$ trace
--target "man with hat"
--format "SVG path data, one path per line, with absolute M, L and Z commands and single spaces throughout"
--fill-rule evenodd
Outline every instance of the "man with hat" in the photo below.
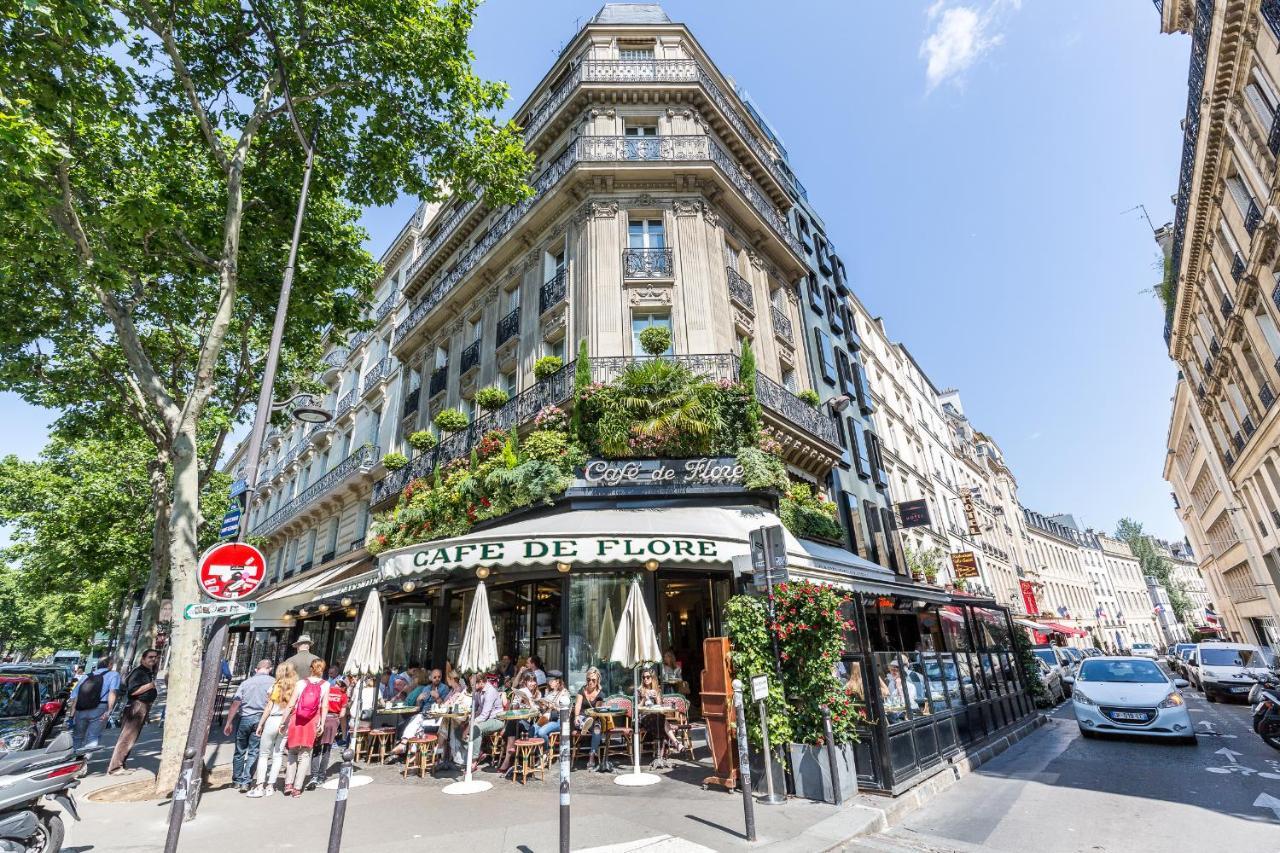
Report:
M 546 673 L 547 686 L 542 695 L 537 701 L 544 716 L 539 718 L 548 720 L 534 727 L 534 736 L 541 738 L 545 744 L 549 744 L 549 734 L 560 731 L 559 710 L 562 698 L 569 700 L 569 694 L 565 687 L 562 672 L 554 668 Z
M 308 633 L 302 633 L 292 645 L 296 649 L 296 653 L 285 661 L 293 666 L 301 679 L 305 679 L 309 674 L 312 661 L 317 660 L 318 656 L 310 652 L 312 639 Z

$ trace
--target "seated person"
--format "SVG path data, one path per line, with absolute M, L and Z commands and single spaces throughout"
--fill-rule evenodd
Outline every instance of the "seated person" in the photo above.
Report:
M 564 685 L 563 674 L 558 670 L 551 670 L 547 672 L 548 685 L 542 696 L 537 700 L 540 715 L 533 725 L 533 735 L 543 740 L 545 746 L 549 743 L 549 734 L 560 731 L 559 708 L 561 698 L 569 695 Z
M 406 701 L 409 706 L 417 705 L 422 710 L 429 709 L 434 705 L 443 703 L 449 696 L 452 689 L 443 682 L 443 673 L 438 669 L 433 669 L 428 674 L 425 670 L 420 674 L 417 686 L 408 694 Z
M 537 709 L 539 696 L 538 687 L 533 673 L 526 671 L 521 677 L 521 685 L 512 694 L 506 710 L 512 711 L 517 710 Z M 515 741 L 519 738 L 527 736 L 531 727 L 529 720 L 507 720 L 504 727 L 505 748 L 503 764 L 498 768 L 501 774 L 509 770 L 514 759 L 515 749 Z
M 656 739 L 664 738 L 669 748 L 679 749 L 680 745 L 674 734 L 674 723 L 672 719 L 658 714 L 639 714 L 642 729 L 649 732 Z M 655 707 L 663 705 L 662 693 L 657 681 L 656 672 L 650 667 L 646 667 L 643 672 L 641 685 L 638 692 L 638 697 L 641 707 Z
M 603 704 L 603 690 L 601 686 L 601 672 L 595 667 L 589 667 L 585 674 L 586 683 L 576 696 L 573 711 L 573 724 L 580 734 L 590 731 L 591 735 L 587 771 L 598 770 L 598 752 L 602 739 L 602 721 L 587 714 L 588 710 Z

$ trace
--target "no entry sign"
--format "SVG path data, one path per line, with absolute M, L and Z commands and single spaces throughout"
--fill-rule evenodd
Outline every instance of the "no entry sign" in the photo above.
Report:
M 265 576 L 265 559 L 257 548 L 247 544 L 234 542 L 215 545 L 203 554 L 199 562 L 198 577 L 201 588 L 210 597 L 226 601 L 237 600 L 253 592 L 262 582 Z

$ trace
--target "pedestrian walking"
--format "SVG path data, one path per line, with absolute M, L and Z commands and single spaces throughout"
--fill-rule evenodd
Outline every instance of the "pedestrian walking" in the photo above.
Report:
M 254 787 L 247 795 L 250 799 L 273 795 L 275 783 L 284 760 L 286 736 L 285 720 L 287 709 L 298 681 L 298 675 L 291 664 L 286 661 L 277 666 L 273 685 L 256 731 L 260 739 L 259 756 L 255 772 Z
M 69 715 L 72 723 L 73 748 L 77 753 L 98 748 L 101 731 L 116 703 L 120 686 L 120 676 L 113 670 L 110 658 L 104 657 L 98 661 L 97 666 L 75 686 L 69 699 L 71 710 Z
M 149 717 L 150 710 L 158 695 L 156 672 L 159 660 L 159 650 L 152 648 L 143 652 L 140 664 L 131 671 L 124 681 L 122 692 L 122 703 L 126 706 L 122 716 L 121 727 L 108 768 L 108 775 L 123 775 L 129 770 L 124 766 L 138 738 Z
M 233 760 L 233 783 L 242 794 L 248 792 L 251 786 L 260 747 L 259 724 L 275 681 L 271 674 L 271 660 L 263 659 L 258 664 L 254 675 L 242 682 L 234 695 L 223 730 L 224 735 L 229 736 L 233 733 L 233 723 L 239 714 L 239 721 L 235 726 L 235 748 Z
M 328 709 L 328 694 L 331 686 L 324 678 L 325 662 L 317 658 L 311 662 L 310 675 L 296 684 L 286 715 L 288 763 L 286 771 L 285 795 L 298 797 L 305 788 L 312 787 L 309 777 L 313 748 L 318 737 L 322 734 Z
M 292 664 L 299 678 L 307 678 L 311 670 L 311 664 L 320 658 L 311 652 L 312 639 L 309 634 L 303 632 L 293 644 L 296 651 L 294 655 L 287 659 L 288 663 Z
M 310 787 L 322 786 L 327 779 L 327 772 L 333 745 L 345 732 L 345 712 L 348 699 L 345 680 L 330 681 L 327 705 L 327 712 L 320 736 L 313 751 L 311 782 Z

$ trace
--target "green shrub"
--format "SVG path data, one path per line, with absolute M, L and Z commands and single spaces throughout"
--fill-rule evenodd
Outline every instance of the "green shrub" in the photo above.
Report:
M 745 489 L 756 490 L 774 489 L 784 494 L 791 486 L 785 467 L 780 459 L 755 447 L 740 447 L 737 452 L 737 462 L 743 467 L 743 485 Z
M 421 452 L 429 451 L 437 445 L 437 439 L 435 435 L 427 430 L 419 430 L 412 433 L 408 436 L 408 443 L 415 449 Z
M 558 356 L 549 356 L 540 357 L 535 363 L 533 369 L 535 378 L 539 381 L 545 381 L 560 371 L 564 367 L 563 359 Z
M 758 443 L 761 420 L 761 408 L 756 395 L 756 385 L 757 371 L 755 357 L 749 340 L 744 339 L 742 343 L 738 377 L 739 382 L 749 395 L 749 401 L 745 411 L 746 422 L 745 427 L 747 434 L 745 444 L 754 446 Z
M 475 403 L 482 409 L 486 411 L 495 411 L 505 405 L 511 397 L 506 390 L 496 386 L 490 386 L 478 390 L 474 396 Z
M 463 429 L 467 427 L 469 422 L 466 415 L 457 409 L 450 408 L 439 411 L 433 420 L 434 425 L 443 432 L 455 432 Z
M 672 338 L 670 329 L 660 326 L 651 326 L 641 331 L 639 341 L 645 352 L 652 356 L 659 356 L 665 354 L 671 348 Z
M 779 516 L 785 526 L 797 537 L 839 541 L 843 539 L 843 530 L 836 519 L 836 506 L 820 494 L 815 495 L 808 484 L 792 484 L 786 495 L 779 502 Z
M 591 385 L 591 369 L 587 341 L 584 337 L 580 342 L 575 363 L 574 382 L 574 405 L 571 418 L 571 426 L 573 435 L 576 440 L 586 443 L 587 437 L 584 430 L 583 413 L 585 400 L 584 393 Z
M 387 470 L 394 471 L 403 468 L 407 465 L 409 460 L 404 454 L 397 452 L 389 452 L 382 457 L 382 464 Z
M 818 392 L 812 389 L 803 389 L 795 395 L 799 400 L 812 407 L 816 408 L 820 402 L 820 397 Z

